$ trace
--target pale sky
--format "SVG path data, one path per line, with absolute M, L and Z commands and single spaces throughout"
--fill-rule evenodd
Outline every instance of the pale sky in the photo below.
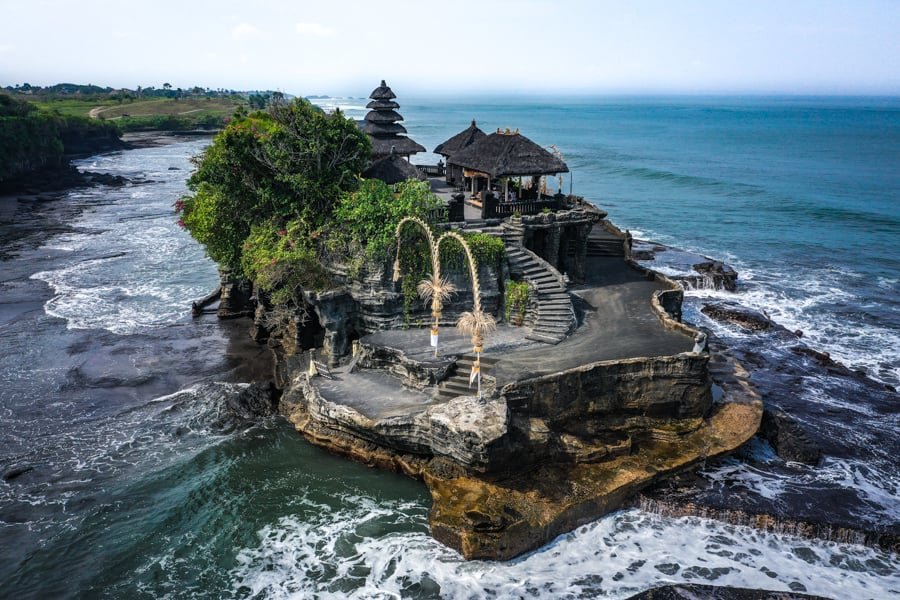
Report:
M 26 82 L 36 85 L 69 82 L 126 87 L 163 85 L 243 89 L 277 89 L 292 94 L 367 95 L 382 78 L 405 95 L 501 93 L 544 94 L 573 93 L 775 93 L 798 94 L 900 94 L 900 0 L 670 0 L 598 1 L 576 0 L 426 0 L 210 1 L 0 0 L 0 86 Z

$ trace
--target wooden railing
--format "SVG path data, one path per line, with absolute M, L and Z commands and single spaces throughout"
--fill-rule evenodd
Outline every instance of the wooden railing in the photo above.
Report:
M 449 215 L 448 206 L 431 209 L 428 211 L 426 219 L 429 223 L 445 223 L 449 222 Z
M 442 165 L 416 165 L 416 167 L 428 177 L 440 177 L 444 176 L 446 172 L 445 165 L 441 164 Z
M 520 215 L 532 215 L 540 213 L 546 210 L 557 210 L 559 207 L 559 202 L 555 199 L 542 199 L 540 200 L 530 200 L 511 202 L 502 202 L 497 204 L 494 210 L 496 217 L 504 218 L 517 213 Z

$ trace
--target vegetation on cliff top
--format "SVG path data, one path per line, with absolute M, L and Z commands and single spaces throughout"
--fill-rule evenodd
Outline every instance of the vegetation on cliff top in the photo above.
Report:
M 444 204 L 431 191 L 429 183 L 411 180 L 391 187 L 379 180 L 360 179 L 360 173 L 369 165 L 371 144 L 355 123 L 338 111 L 328 115 L 302 98 L 290 102 L 276 101 L 267 110 L 250 113 L 240 112 L 195 162 L 197 169 L 188 182 L 191 193 L 175 204 L 183 225 L 205 247 L 209 256 L 225 269 L 242 274 L 268 292 L 275 303 L 300 302 L 300 292 L 324 290 L 331 285 L 326 266 L 345 270 L 350 278 L 359 278 L 367 267 L 382 270 L 395 242 L 395 227 L 405 215 L 426 219 Z M 467 236 L 478 259 L 495 265 L 504 254 L 502 241 L 489 235 Z M 404 261 L 414 286 L 428 263 L 428 250 L 415 238 L 404 244 L 408 251 Z M 462 264 L 462 253 L 448 245 L 445 260 Z
M 283 97 L 280 92 L 270 91 L 240 92 L 233 90 L 204 88 L 197 86 L 181 89 L 166 83 L 161 87 L 138 87 L 134 90 L 66 83 L 43 87 L 24 84 L 5 88 L 15 99 L 35 104 L 38 108 L 57 113 L 62 116 L 85 117 L 114 122 L 121 132 L 153 130 L 175 131 L 201 129 L 222 129 L 237 109 L 262 109 L 275 99 Z
M 37 170 L 62 167 L 65 153 L 88 151 L 94 148 L 114 145 L 118 140 L 119 133 L 116 125 L 80 117 L 63 115 L 40 109 L 31 103 L 18 100 L 0 92 L 0 184 Z
M 286 289 L 277 299 L 287 300 L 295 289 L 321 289 L 327 286 L 318 258 L 319 239 L 330 226 L 335 201 L 358 188 L 358 174 L 366 167 L 371 151 L 369 141 L 352 120 L 339 113 L 326 114 L 305 100 L 277 102 L 266 111 L 238 115 L 195 162 L 198 168 L 189 181 L 190 194 L 176 204 L 184 225 L 205 247 L 210 257 L 223 267 L 241 273 L 271 292 Z

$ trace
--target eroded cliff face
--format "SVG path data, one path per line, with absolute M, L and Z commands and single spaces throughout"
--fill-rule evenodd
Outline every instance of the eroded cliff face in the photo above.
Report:
M 324 292 L 303 292 L 304 307 L 297 309 L 287 309 L 263 305 L 255 314 L 255 328 L 266 330 L 256 334 L 262 339 L 267 337 L 291 340 L 318 335 L 320 342 L 317 346 L 300 343 L 281 342 L 277 352 L 279 360 L 290 360 L 290 356 L 318 346 L 317 358 L 333 367 L 350 358 L 353 342 L 363 336 L 377 331 L 422 326 L 431 322 L 430 308 L 417 298 L 406 308 L 400 284 L 392 281 L 385 268 L 379 272 L 367 274 L 358 279 L 351 279 L 343 269 L 334 266 L 333 273 L 336 284 L 334 288 Z M 441 325 L 452 326 L 463 311 L 470 309 L 473 301 L 468 272 L 462 269 L 448 269 L 445 273 L 456 286 L 458 291 L 444 306 Z M 487 312 L 501 313 L 503 298 L 502 283 L 508 275 L 505 265 L 480 265 L 481 302 Z M 223 284 L 223 298 L 226 292 Z
M 396 470 L 426 481 L 434 501 L 430 517 L 433 536 L 471 558 L 508 559 L 545 543 L 560 534 L 615 509 L 644 487 L 709 457 L 735 450 L 758 430 L 763 404 L 736 366 L 718 402 L 712 400 L 709 354 L 702 345 L 680 354 L 601 361 L 535 377 L 523 372 L 498 381 L 487 374 L 482 382 L 485 396 L 466 395 L 440 400 L 434 387 L 452 372 L 455 358 L 423 360 L 420 354 L 408 356 L 402 347 L 370 343 L 367 334 L 430 323 L 430 311 L 417 300 L 405 320 L 401 289 L 382 272 L 351 282 L 346 277 L 334 291 L 305 295 L 303 308 L 291 310 L 262 306 L 256 310 L 257 331 L 277 353 L 277 384 L 285 389 L 278 408 L 311 443 L 375 467 Z M 646 299 L 664 327 L 692 337 L 699 333 L 678 321 L 682 294 L 676 283 L 665 281 L 667 288 Z M 490 312 L 500 312 L 505 268 L 481 267 L 482 303 Z M 442 324 L 450 325 L 461 311 L 471 308 L 470 293 L 461 293 L 445 306 Z M 451 274 L 462 291 L 469 283 L 459 272 Z M 320 364 L 318 376 L 309 369 L 312 358 Z M 548 352 L 565 352 L 564 346 L 547 346 Z
M 646 487 L 709 458 L 733 451 L 747 441 L 758 429 L 763 409 L 762 400 L 750 384 L 747 374 L 739 365 L 730 363 L 729 377 L 721 382 L 723 396 L 702 419 L 688 419 L 671 422 L 672 427 L 661 436 L 652 435 L 635 442 L 626 449 L 614 446 L 609 437 L 579 438 L 578 450 L 592 443 L 618 450 L 601 456 L 588 455 L 584 461 L 575 453 L 551 455 L 526 467 L 501 473 L 456 475 L 425 470 L 425 480 L 432 493 L 433 504 L 429 519 L 433 537 L 461 552 L 466 558 L 506 560 L 545 544 L 560 535 L 620 507 L 628 499 Z M 532 431 L 565 437 L 548 425 Z
M 630 452 L 636 445 L 649 440 L 672 440 L 701 427 L 712 403 L 707 354 L 687 353 L 669 357 L 641 358 L 592 364 L 539 378 L 515 382 L 504 386 L 499 394 L 509 407 L 512 430 L 524 442 L 526 455 L 588 463 L 605 460 Z

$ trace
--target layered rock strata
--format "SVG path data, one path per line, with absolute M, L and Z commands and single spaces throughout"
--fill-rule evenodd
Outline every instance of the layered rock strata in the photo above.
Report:
M 630 262 L 640 290 L 648 289 L 648 319 L 686 339 L 670 349 L 691 348 L 691 338 L 699 339 L 693 350 L 581 363 L 568 355 L 594 335 L 602 345 L 602 329 L 579 329 L 551 351 L 568 356 L 565 360 L 550 360 L 559 370 L 543 367 L 539 371 L 515 368 L 517 347 L 527 353 L 544 346 L 509 328 L 494 335 L 507 340 L 492 349 L 493 368 L 481 381 L 482 398 L 456 383 L 457 397 L 439 385 L 457 372 L 469 345 L 442 343 L 442 357 L 421 351 L 420 329 L 403 334 L 403 297 L 383 272 L 352 279 L 333 267 L 337 287 L 325 293 L 304 295 L 303 315 L 265 306 L 257 311 L 256 334 L 277 352 L 277 381 L 284 390 L 278 408 L 311 443 L 376 467 L 396 470 L 423 480 L 432 492 L 431 528 L 434 536 L 469 558 L 508 559 L 546 543 L 554 537 L 617 508 L 643 488 L 706 459 L 734 450 L 758 431 L 763 405 L 736 362 L 717 400 L 713 399 L 708 353 L 699 332 L 679 322 L 683 292 L 674 281 Z M 510 269 L 506 264 L 480 267 L 484 306 L 495 315 L 502 307 L 502 283 Z M 471 302 L 465 291 L 445 306 L 442 325 L 451 323 Z M 417 308 L 416 318 L 428 323 L 427 308 Z M 467 281 L 457 272 L 459 290 L 467 290 Z M 652 344 L 645 344 L 645 353 L 655 352 Z

